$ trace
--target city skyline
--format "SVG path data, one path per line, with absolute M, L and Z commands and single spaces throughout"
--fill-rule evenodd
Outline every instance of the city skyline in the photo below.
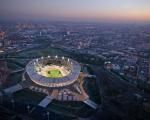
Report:
M 150 10 L 149 6 L 150 0 L 63 0 L 1 0 L 0 5 L 0 120 L 77 120 L 81 119 L 92 120 L 150 120 L 150 33 Z
M 28 20 L 98 20 L 96 21 L 103 20 L 113 20 L 124 21 L 128 20 L 139 21 L 150 21 L 150 9 L 149 4 L 150 6 L 150 1 L 144 0 L 109 0 L 109 2 L 106 0 L 60 0 L 62 1 L 56 0 L 35 0 L 37 1 L 31 0 L 25 0 L 27 1 L 21 0 L 11 0 L 13 1 L 6 0 L 2 0 L 0 6 L 0 16 L 1 16 L 0 20 L 17 20 L 21 19 Z

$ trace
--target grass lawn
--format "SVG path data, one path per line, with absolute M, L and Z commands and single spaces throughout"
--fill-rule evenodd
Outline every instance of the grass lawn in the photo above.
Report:
M 88 94 L 89 95 L 91 100 L 92 100 L 98 104 L 101 104 L 101 98 L 100 94 L 98 90 L 98 85 L 97 87 L 96 79 L 92 78 L 86 78 L 84 82 L 83 86 L 85 90 Z
M 85 117 L 90 116 L 94 111 L 93 109 L 86 105 L 82 102 L 77 102 L 69 101 L 71 102 L 64 101 L 60 101 L 62 102 L 54 100 L 51 104 L 48 105 L 47 109 L 52 111 L 58 114 L 70 117 L 79 117 L 77 116 Z
M 56 69 L 51 70 L 47 71 L 47 77 L 54 78 L 62 77 L 62 75 L 60 71 Z
M 29 89 L 23 89 L 23 90 L 15 92 L 13 95 L 16 101 L 25 102 L 25 103 L 38 104 L 41 100 L 45 98 L 46 95 L 45 94 L 32 91 Z
M 3 89 L 14 85 L 21 81 L 22 77 L 22 73 L 18 73 L 20 74 L 17 73 L 15 74 L 10 74 L 2 86 L 3 86 Z

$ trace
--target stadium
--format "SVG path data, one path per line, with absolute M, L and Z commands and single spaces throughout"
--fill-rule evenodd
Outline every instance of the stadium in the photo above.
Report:
M 71 84 L 75 82 L 77 79 L 80 73 L 81 68 L 78 62 L 75 61 L 71 59 L 65 57 L 55 56 L 46 56 L 48 57 L 43 57 L 31 60 L 26 66 L 26 72 L 30 79 L 32 81 L 37 84 L 41 86 L 53 88 L 63 87 Z

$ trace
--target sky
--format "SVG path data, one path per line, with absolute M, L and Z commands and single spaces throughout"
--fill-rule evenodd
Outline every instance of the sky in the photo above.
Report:
M 137 20 L 141 20 L 150 21 L 150 0 L 0 0 L 0 20 L 13 20 L 17 19 L 36 20 L 56 20 L 61 19 L 80 20 L 80 19 L 87 20 Z

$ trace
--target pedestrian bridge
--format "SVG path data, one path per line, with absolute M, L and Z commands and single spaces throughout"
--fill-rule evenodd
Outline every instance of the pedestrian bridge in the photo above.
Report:
M 4 92 L 7 94 L 16 92 L 23 89 L 22 85 L 18 84 L 15 85 L 8 88 L 4 89 Z
M 96 103 L 89 99 L 88 99 L 84 101 L 83 102 L 89 106 L 94 109 L 97 109 L 98 107 L 98 105 Z
M 49 103 L 52 103 L 50 102 L 54 99 L 50 96 L 46 96 L 38 105 L 42 107 L 46 108 Z

